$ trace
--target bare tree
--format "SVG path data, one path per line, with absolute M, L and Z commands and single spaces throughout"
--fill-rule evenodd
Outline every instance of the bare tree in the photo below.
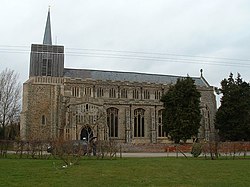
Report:
M 105 112 L 103 108 L 95 107 L 93 107 L 87 111 L 83 112 L 78 111 L 79 117 L 77 118 L 81 118 L 81 116 L 83 120 L 79 122 L 79 120 L 76 121 L 78 122 L 77 124 L 82 126 L 82 127 L 86 129 L 86 136 L 88 137 L 85 137 L 87 142 L 87 155 L 90 155 L 94 148 L 95 150 L 93 154 L 95 154 L 96 148 L 96 141 L 97 141 L 99 137 L 97 137 L 98 131 L 104 130 L 105 126 L 105 121 L 104 123 L 105 117 Z M 94 133 L 93 135 L 94 130 L 96 133 L 94 137 L 93 138 Z
M 16 123 L 19 118 L 20 111 L 21 107 L 20 101 L 21 97 L 21 85 L 19 81 L 18 83 L 18 74 L 17 74 L 12 70 L 6 68 L 6 69 L 1 72 L 0 75 L 0 127 L 1 133 L 0 137 L 1 139 L 5 139 L 9 136 L 8 135 L 6 131 L 6 127 L 11 126 L 11 125 Z

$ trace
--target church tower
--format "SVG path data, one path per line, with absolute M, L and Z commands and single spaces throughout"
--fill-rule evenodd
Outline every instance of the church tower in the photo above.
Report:
M 49 8 L 48 12 L 46 25 L 44 34 L 43 43 L 44 44 L 32 44 L 31 46 L 30 61 L 30 68 L 29 77 L 38 76 L 64 77 L 63 76 L 64 64 L 64 46 L 52 45 L 51 29 L 50 16 L 50 10 Z

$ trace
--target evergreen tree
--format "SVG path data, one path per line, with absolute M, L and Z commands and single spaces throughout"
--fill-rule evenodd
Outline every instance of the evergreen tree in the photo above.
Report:
M 220 93 L 224 94 L 221 99 L 221 105 L 216 113 L 215 126 L 219 131 L 219 135 L 222 141 L 231 140 L 229 141 L 250 140 L 250 87 L 249 83 L 243 82 L 239 73 L 237 77 L 234 81 L 232 72 L 227 79 L 222 80 L 221 85 Z
M 178 79 L 176 84 L 171 86 L 166 94 L 162 97 L 161 101 L 163 102 L 164 106 L 163 119 L 163 123 L 165 131 L 169 134 L 171 138 L 175 143 L 179 143 L 182 139 L 185 143 L 185 141 L 198 134 L 198 130 L 200 126 L 201 115 L 200 110 L 200 99 L 201 95 L 199 91 L 197 90 L 193 79 L 189 77 L 181 79 Z

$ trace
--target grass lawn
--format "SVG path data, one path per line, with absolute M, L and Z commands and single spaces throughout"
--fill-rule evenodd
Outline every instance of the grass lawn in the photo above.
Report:
M 212 187 L 217 186 L 221 187 L 226 186 L 241 186 L 243 187 L 250 186 L 250 159 L 240 160 L 210 160 L 187 158 L 189 159 L 181 158 L 121 158 L 114 160 L 105 160 L 85 159 L 80 161 L 79 165 L 75 165 L 67 168 L 62 168 L 63 163 L 59 160 L 43 160 L 21 159 L 0 159 L 0 186 L 33 186 L 37 187 L 42 186 L 79 186 L 113 186 L 117 187 L 124 186 L 208 186 Z

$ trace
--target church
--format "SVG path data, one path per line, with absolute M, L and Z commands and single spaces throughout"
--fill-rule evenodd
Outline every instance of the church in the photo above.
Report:
M 52 140 L 60 137 L 66 140 L 80 140 L 84 139 L 88 140 L 92 137 L 96 137 L 99 140 L 113 140 L 119 143 L 145 144 L 150 143 L 171 143 L 170 138 L 163 129 L 162 118 L 163 104 L 160 100 L 162 95 L 167 92 L 171 84 L 175 84 L 178 78 L 184 78 L 179 76 L 156 74 L 149 74 L 132 72 L 105 71 L 89 69 L 73 69 L 64 67 L 64 46 L 52 44 L 50 16 L 50 10 L 48 13 L 43 42 L 43 44 L 31 44 L 29 78 L 23 85 L 23 94 L 21 118 L 20 135 L 23 140 L 37 139 L 38 140 Z M 202 140 L 211 140 L 214 136 L 214 121 L 216 110 L 216 103 L 214 90 L 204 78 L 201 71 L 200 77 L 191 77 L 195 82 L 197 88 L 201 95 L 201 108 L 202 118 L 199 131 L 198 138 Z

